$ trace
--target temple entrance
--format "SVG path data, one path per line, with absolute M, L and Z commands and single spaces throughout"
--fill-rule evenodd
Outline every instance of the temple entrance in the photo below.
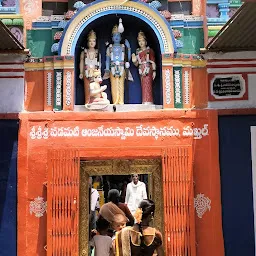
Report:
M 80 235 L 80 251 L 82 255 L 89 255 L 89 249 L 88 245 L 89 235 L 89 215 L 90 211 L 89 188 L 89 178 L 93 177 L 93 187 L 97 189 L 100 195 L 100 206 L 106 202 L 107 202 L 107 193 L 109 189 L 123 189 L 123 193 L 125 193 L 125 184 L 130 182 L 131 178 L 131 174 L 137 174 L 140 176 L 140 180 L 145 183 L 147 190 L 147 197 L 155 201 L 156 209 L 154 221 L 153 225 L 157 228 L 164 234 L 163 229 L 163 187 L 158 185 L 162 183 L 161 161 L 158 159 L 133 159 L 131 160 L 112 160 L 100 161 L 96 160 L 94 161 L 82 161 L 80 169 L 80 219 L 79 223 Z
M 47 256 L 67 254 L 72 255 L 88 256 L 89 250 L 89 214 L 90 210 L 89 195 L 89 181 L 91 176 L 111 176 L 111 180 L 127 177 L 132 174 L 139 174 L 148 179 L 148 194 L 155 203 L 155 208 L 154 227 L 160 230 L 164 237 L 165 255 L 176 255 L 180 251 L 189 252 L 188 255 L 196 256 L 195 237 L 195 230 L 194 195 L 193 187 L 192 150 L 192 146 L 176 146 L 168 148 L 155 148 L 150 150 L 149 148 L 140 148 L 122 149 L 114 147 L 109 150 L 101 151 L 97 148 L 84 151 L 74 150 L 49 150 L 48 160 L 47 193 Z M 117 152 L 121 152 L 127 157 L 120 159 L 110 159 L 113 155 L 118 156 Z M 139 154 L 142 158 L 137 158 Z

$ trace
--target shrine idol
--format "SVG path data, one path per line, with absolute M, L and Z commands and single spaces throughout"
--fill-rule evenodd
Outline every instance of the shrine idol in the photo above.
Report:
M 107 80 L 110 76 L 111 88 L 112 98 L 113 104 L 124 104 L 124 84 L 126 79 L 133 81 L 132 77 L 129 70 L 130 64 L 129 62 L 131 58 L 131 50 L 129 41 L 126 38 L 124 44 L 121 44 L 121 34 L 125 31 L 122 23 L 122 19 L 119 19 L 119 25 L 114 25 L 112 32 L 112 38 L 113 44 L 110 44 L 106 52 L 106 66 L 105 73 L 103 78 Z M 127 55 L 127 60 L 126 58 Z
M 137 68 L 138 66 L 138 69 L 141 81 L 142 93 L 142 104 L 153 104 L 153 82 L 156 76 L 156 68 L 154 51 L 149 47 L 147 45 L 147 40 L 145 35 L 143 32 L 139 32 L 137 37 L 139 48 L 136 50 L 136 54 L 132 54 L 132 61 Z
M 94 110 L 103 109 L 108 105 L 110 104 L 109 99 L 108 101 L 107 95 L 104 91 L 106 90 L 107 86 L 105 85 L 101 86 L 102 81 L 101 72 L 99 69 L 95 69 L 93 72 L 93 79 L 90 83 L 90 100 L 89 104 L 87 104 L 84 106 L 88 109 Z
M 99 54 L 98 49 L 95 49 L 96 45 L 96 34 L 93 30 L 91 31 L 90 31 L 87 37 L 87 44 L 88 48 L 86 50 L 86 48 L 81 52 L 80 59 L 80 73 L 79 77 L 80 79 L 84 79 L 84 86 L 85 100 L 85 104 L 88 104 L 90 101 L 90 83 L 93 79 L 94 75 L 94 70 L 96 69 L 100 69 L 100 60 L 99 62 L 100 57 Z

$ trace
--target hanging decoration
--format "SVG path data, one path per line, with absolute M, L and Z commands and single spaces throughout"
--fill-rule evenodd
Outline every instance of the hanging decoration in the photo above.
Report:
M 35 216 L 35 217 L 39 218 L 42 217 L 47 210 L 47 203 L 48 202 L 44 201 L 43 197 L 38 196 L 37 198 L 34 198 L 34 200 L 30 202 L 29 208 L 31 216 L 34 212 Z
M 205 214 L 207 210 L 210 211 L 211 207 L 211 200 L 203 194 L 199 193 L 201 194 L 198 194 L 194 200 L 194 204 L 198 218 L 202 218 L 204 214 Z

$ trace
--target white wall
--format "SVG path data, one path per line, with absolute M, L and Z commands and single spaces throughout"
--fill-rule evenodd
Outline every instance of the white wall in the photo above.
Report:
M 256 108 L 256 51 L 243 51 L 241 52 L 229 52 L 225 53 L 219 52 L 209 52 L 203 55 L 207 62 L 207 70 L 208 74 L 216 75 L 221 74 L 237 74 L 241 73 L 248 74 L 248 100 L 236 100 L 236 99 L 224 101 L 208 101 L 208 108 L 219 109 L 226 109 L 249 108 Z M 210 91 L 209 84 L 207 85 Z
M 0 113 L 17 113 L 22 111 L 24 106 L 24 78 L 1 78 L 0 76 Z
M 0 113 L 17 113 L 23 111 L 24 107 L 24 76 L 25 74 L 24 69 L 24 65 L 25 55 L 17 54 L 0 54 Z

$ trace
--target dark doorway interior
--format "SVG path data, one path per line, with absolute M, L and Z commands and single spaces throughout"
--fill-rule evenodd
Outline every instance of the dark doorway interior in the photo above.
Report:
M 256 126 L 256 116 L 223 116 L 219 118 L 219 136 L 220 158 L 221 182 L 222 209 L 224 241 L 225 245 L 225 256 L 240 256 L 242 255 L 251 256 L 255 255 L 254 228 L 253 190 L 252 185 L 252 173 L 251 150 L 251 141 L 250 126 Z
M 102 176 L 96 176 L 92 177 L 93 179 L 93 187 L 97 189 L 102 192 L 102 196 L 105 198 L 100 200 L 102 203 L 104 199 L 104 203 L 108 202 L 108 191 L 111 189 L 115 189 L 119 190 L 121 202 L 124 203 L 125 201 L 125 197 L 126 187 L 129 182 L 131 182 L 131 175 L 106 175 Z M 140 181 L 144 182 L 148 192 L 148 175 L 146 174 L 141 174 L 140 177 Z

